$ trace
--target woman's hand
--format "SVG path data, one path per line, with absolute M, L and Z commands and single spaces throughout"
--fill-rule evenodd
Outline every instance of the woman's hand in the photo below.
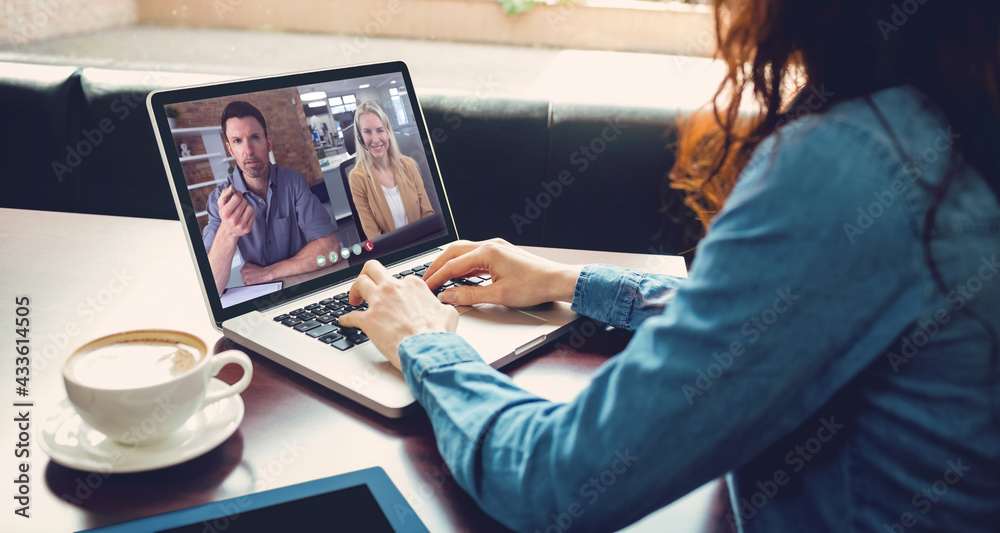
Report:
M 448 247 L 428 268 L 423 277 L 429 287 L 433 290 L 453 278 L 490 274 L 493 283 L 486 286 L 460 286 L 442 292 L 439 297 L 442 302 L 457 305 L 470 305 L 478 303 L 492 303 L 514 307 L 527 307 L 553 301 L 571 302 L 582 267 L 562 264 L 542 258 L 520 249 L 501 239 L 494 239 L 484 242 L 459 241 Z
M 351 305 L 359 305 L 363 300 L 368 302 L 368 310 L 346 313 L 338 320 L 342 326 L 360 328 L 396 369 L 401 369 L 398 351 L 399 344 L 405 339 L 413 335 L 430 332 L 453 332 L 457 329 L 458 313 L 454 308 L 440 303 L 423 281 L 414 276 L 395 279 L 378 261 L 368 261 L 350 290 L 349 299 Z

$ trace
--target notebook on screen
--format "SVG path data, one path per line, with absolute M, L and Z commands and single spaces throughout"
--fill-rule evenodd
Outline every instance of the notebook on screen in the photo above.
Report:
M 152 92 L 146 101 L 176 204 L 211 317 L 226 337 L 390 418 L 401 416 L 415 407 L 415 401 L 402 378 L 360 331 L 339 327 L 338 317 L 354 309 L 346 300 L 346 293 L 365 260 L 378 259 L 396 276 L 420 275 L 445 245 L 459 238 L 424 120 L 406 65 L 401 62 L 384 63 L 242 80 Z M 578 317 L 564 303 L 523 310 L 490 305 L 460 308 L 459 332 L 493 366 L 506 364 L 561 334 Z M 392 162 L 396 187 L 374 170 L 375 161 Z M 452 281 L 461 284 L 489 284 L 488 276 Z

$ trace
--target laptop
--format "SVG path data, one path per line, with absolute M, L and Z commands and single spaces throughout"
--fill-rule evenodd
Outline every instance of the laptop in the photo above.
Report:
M 459 238 L 420 105 L 406 65 L 401 62 L 382 63 L 216 83 L 151 92 L 146 101 L 173 195 L 211 317 L 226 337 L 384 416 L 396 418 L 416 409 L 416 403 L 400 372 L 391 366 L 361 331 L 339 327 L 338 317 L 355 309 L 347 300 L 346 294 L 365 261 L 378 260 L 396 277 L 422 274 L 445 246 Z M 374 238 L 361 240 L 361 224 L 349 205 L 350 185 L 339 173 L 340 166 L 366 147 L 353 121 L 356 108 L 366 102 L 375 102 L 383 111 L 401 154 L 416 162 L 432 214 L 418 218 Z M 244 160 L 252 173 L 265 156 L 270 161 L 272 190 L 260 202 L 251 233 L 240 238 L 231 261 L 220 251 L 219 270 L 227 277 L 221 293 L 208 254 L 215 242 L 213 231 L 220 223 L 218 208 L 212 209 L 212 193 L 232 183 L 239 190 L 242 168 L 226 147 L 220 122 L 224 109 L 233 101 L 247 102 L 262 114 L 271 143 L 268 155 Z M 458 333 L 494 368 L 511 362 L 566 332 L 579 317 L 563 302 L 517 310 L 489 304 L 459 307 Z M 293 243 L 325 243 L 308 266 L 297 260 L 296 271 L 280 279 L 244 286 L 240 274 L 245 266 L 264 259 L 277 262 L 302 250 Z M 491 282 L 487 275 L 449 281 L 449 284 L 484 285 Z M 294 207 L 283 211 L 281 195 L 294 198 Z M 316 239 L 333 229 L 336 239 Z M 261 230 L 255 241 L 246 238 Z

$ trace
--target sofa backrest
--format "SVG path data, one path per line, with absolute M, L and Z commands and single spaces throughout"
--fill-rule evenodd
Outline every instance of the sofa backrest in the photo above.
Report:
M 31 209 L 73 211 L 75 207 L 70 181 L 65 173 L 57 172 L 64 161 L 72 132 L 77 129 L 80 82 L 79 70 L 74 67 L 6 63 L 0 66 L 0 116 L 5 127 L 0 128 L 0 143 L 6 160 L 3 180 L 5 193 L 0 194 L 0 205 Z
M 473 240 L 501 237 L 518 244 L 634 252 L 679 253 L 694 244 L 685 228 L 676 227 L 662 207 L 680 204 L 678 194 L 665 185 L 665 175 L 673 164 L 672 143 L 675 112 L 615 105 L 568 103 L 522 98 L 435 93 L 421 95 L 421 104 L 460 237 Z M 0 206 L 165 219 L 177 219 L 145 103 L 149 90 L 192 84 L 221 79 L 215 76 L 101 69 L 4 64 L 0 71 L 0 111 L 10 125 L 1 135 L 15 171 L 5 179 L 12 185 L 10 194 L 0 195 Z

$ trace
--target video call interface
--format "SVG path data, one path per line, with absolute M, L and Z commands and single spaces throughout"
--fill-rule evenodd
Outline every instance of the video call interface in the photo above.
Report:
M 224 308 L 448 234 L 438 196 L 402 73 L 393 73 L 170 104 L 165 110 L 191 202 L 201 234 L 201 241 L 212 263 L 214 280 Z M 228 120 L 225 134 L 220 123 L 224 112 L 234 101 L 245 117 Z M 235 251 L 226 239 L 219 235 L 239 235 Z M 267 125 L 265 129 L 248 109 L 257 110 Z M 253 193 L 254 186 L 266 193 L 264 198 Z M 218 245 L 214 262 L 211 249 Z

